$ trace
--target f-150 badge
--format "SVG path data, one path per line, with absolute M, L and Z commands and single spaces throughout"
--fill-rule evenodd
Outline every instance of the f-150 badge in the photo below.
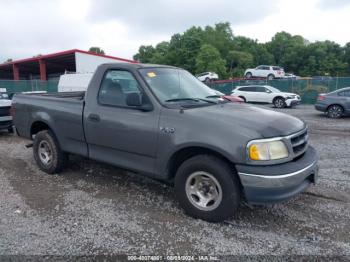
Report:
M 175 132 L 175 128 L 165 127 L 160 127 L 160 131 L 164 132 L 165 133 L 174 133 Z

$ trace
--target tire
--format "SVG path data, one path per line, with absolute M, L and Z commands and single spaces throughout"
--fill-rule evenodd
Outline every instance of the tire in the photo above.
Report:
M 329 106 L 326 112 L 328 117 L 338 119 L 336 118 L 341 118 L 343 116 L 344 110 L 342 106 L 338 105 L 332 105 L 330 106 Z
M 285 99 L 281 97 L 278 97 L 274 99 L 273 102 L 273 103 L 276 108 L 282 108 L 286 107 L 285 100 Z
M 189 216 L 211 222 L 220 222 L 233 216 L 236 212 L 238 208 L 240 200 L 240 185 L 236 174 L 232 171 L 233 169 L 224 161 L 216 157 L 209 155 L 198 155 L 186 160 L 178 169 L 175 179 L 175 188 L 177 199 L 184 210 Z M 202 204 L 198 201 L 202 198 Z M 209 198 L 213 200 L 208 201 Z
M 14 132 L 12 125 L 11 127 L 8 127 L 8 133 L 13 134 Z
M 276 77 L 272 74 L 269 74 L 267 77 L 268 80 L 272 80 Z
M 242 96 L 238 96 L 244 101 L 245 104 L 246 102 L 246 98 Z
M 205 83 L 210 83 L 210 78 L 208 77 L 206 78 L 205 79 Z
M 247 72 L 245 75 L 246 78 L 252 78 L 252 73 L 251 72 Z
M 49 174 L 53 174 L 61 172 L 68 162 L 68 158 L 67 154 L 62 151 L 57 140 L 51 131 L 45 130 L 36 134 L 34 141 L 33 148 L 33 152 L 34 158 L 39 168 L 43 171 Z

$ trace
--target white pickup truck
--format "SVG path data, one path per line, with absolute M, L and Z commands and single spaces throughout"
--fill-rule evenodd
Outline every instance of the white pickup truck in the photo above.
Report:
M 6 129 L 10 132 L 12 133 L 13 131 L 12 117 L 10 113 L 10 112 L 12 101 L 9 99 L 7 94 L 5 94 L 6 90 L 2 89 L 0 89 L 0 130 Z

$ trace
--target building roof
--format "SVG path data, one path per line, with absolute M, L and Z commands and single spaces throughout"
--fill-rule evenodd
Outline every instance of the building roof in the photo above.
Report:
M 107 58 L 113 59 L 125 62 L 133 63 L 137 63 L 137 61 L 107 55 L 97 54 L 92 52 L 80 50 L 78 49 L 73 49 L 65 51 L 44 55 L 42 55 L 30 58 L 16 60 L 9 62 L 7 62 L 0 64 L 0 67 L 5 67 L 13 64 L 17 64 L 29 62 L 34 62 L 39 60 L 40 59 L 48 59 L 62 57 L 66 57 L 70 55 L 72 55 L 76 53 L 80 53 L 92 55 Z

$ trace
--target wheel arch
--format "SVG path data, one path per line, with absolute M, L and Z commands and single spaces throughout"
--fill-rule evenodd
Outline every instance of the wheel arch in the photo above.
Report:
M 270 75 L 271 76 L 272 76 L 274 80 L 275 76 L 273 73 L 269 73 L 267 76 L 268 79 Z
M 228 164 L 236 174 L 241 187 L 242 187 L 235 165 L 229 158 L 229 157 L 224 154 L 223 153 L 216 150 L 201 146 L 188 146 L 190 147 L 185 147 L 178 150 L 173 153 L 169 159 L 167 165 L 167 172 L 168 178 L 171 182 L 173 180 L 179 167 L 183 162 L 192 157 L 199 155 L 211 155 L 216 157 L 222 160 Z
M 46 121 L 40 120 L 35 120 L 31 125 L 30 132 L 30 136 L 31 138 L 38 133 L 42 131 L 47 130 L 51 132 L 56 137 L 55 133 L 48 123 Z
M 272 101 L 274 103 L 276 99 L 281 98 L 284 100 L 286 99 L 282 96 L 280 95 L 278 95 L 274 97 Z
M 326 111 L 328 111 L 328 109 L 332 106 L 336 105 L 341 107 L 343 111 L 345 110 L 344 106 L 339 103 L 333 103 L 328 106 L 327 107 Z
M 247 102 L 246 98 L 244 96 L 240 95 L 241 96 L 237 96 L 244 100 L 244 102 Z

